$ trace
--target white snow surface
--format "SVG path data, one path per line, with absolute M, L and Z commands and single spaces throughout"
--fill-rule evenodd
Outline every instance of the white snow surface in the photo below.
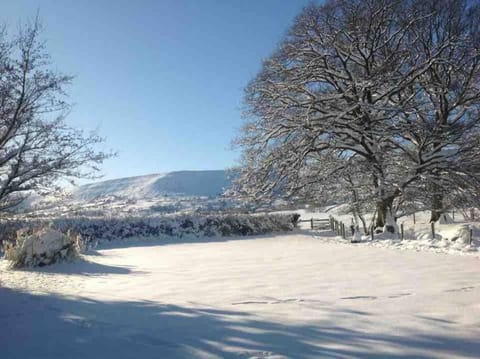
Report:
M 402 251 L 386 246 L 381 248 L 364 244 L 351 244 L 325 232 L 311 233 L 299 231 L 293 234 L 228 240 L 212 239 L 201 242 L 169 242 L 133 241 L 89 253 L 79 263 L 54 265 L 37 270 L 7 271 L 5 261 L 0 260 L 0 345 L 2 358 L 280 358 L 472 358 L 480 353 L 480 263 L 479 254 L 464 256 L 410 250 Z

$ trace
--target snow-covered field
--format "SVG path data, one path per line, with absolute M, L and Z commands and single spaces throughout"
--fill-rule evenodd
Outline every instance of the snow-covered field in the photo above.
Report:
M 218 239 L 195 243 L 129 242 L 120 247 L 100 249 L 85 256 L 85 261 L 52 266 L 33 271 L 7 271 L 5 262 L 0 259 L 0 358 L 284 358 L 385 358 L 432 358 L 477 357 L 480 351 L 480 260 L 477 253 L 466 256 L 427 252 L 400 251 L 395 248 L 345 244 L 326 231 L 313 235 L 305 231 L 291 234 L 222 241 Z

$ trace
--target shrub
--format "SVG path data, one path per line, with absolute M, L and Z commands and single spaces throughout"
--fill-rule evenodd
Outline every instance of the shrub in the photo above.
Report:
M 15 243 L 10 243 L 6 245 L 5 252 L 5 258 L 10 261 L 13 268 L 44 266 L 58 262 L 77 258 L 79 253 L 79 245 L 76 240 L 52 228 L 42 228 L 31 233 L 23 231 L 18 231 Z
M 82 244 L 86 247 L 94 245 L 95 243 L 137 237 L 157 237 L 161 236 L 178 237 L 191 236 L 195 237 L 234 236 L 256 235 L 277 232 L 291 231 L 294 227 L 297 216 L 293 215 L 278 214 L 248 215 L 241 214 L 235 215 L 218 214 L 218 215 L 185 215 L 171 216 L 98 218 L 88 217 L 77 217 L 46 219 L 14 220 L 6 220 L 0 221 L 0 233 L 4 234 L 1 240 L 15 241 L 13 234 L 20 229 L 42 228 L 51 223 L 51 227 L 63 233 L 69 233 L 79 238 Z

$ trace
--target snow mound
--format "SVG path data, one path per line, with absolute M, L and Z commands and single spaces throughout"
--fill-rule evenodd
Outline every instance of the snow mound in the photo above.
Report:
M 470 226 L 467 224 L 441 224 L 436 226 L 435 227 L 435 241 L 442 241 L 458 242 L 464 244 L 470 244 Z M 417 240 L 432 240 L 432 234 L 430 229 L 418 230 L 414 235 Z
M 78 255 L 78 249 L 75 241 L 59 231 L 49 228 L 44 228 L 30 235 L 22 236 L 21 233 L 17 233 L 17 239 L 15 244 L 6 246 L 5 258 L 10 261 L 13 268 L 43 266 L 70 259 L 75 259 Z
M 443 240 L 456 241 L 460 242 L 464 244 L 469 244 L 470 240 L 470 225 L 452 225 L 444 224 L 438 226 L 438 233 Z

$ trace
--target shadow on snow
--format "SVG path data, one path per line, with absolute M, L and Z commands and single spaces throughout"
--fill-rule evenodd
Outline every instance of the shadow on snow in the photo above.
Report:
M 295 358 L 334 357 L 377 358 L 403 358 L 412 357 L 412 353 L 418 353 L 417 358 L 427 358 L 429 350 L 440 350 L 446 353 L 473 357 L 480 352 L 479 340 L 417 333 L 412 329 L 405 328 L 404 334 L 383 332 L 365 333 L 353 327 L 346 327 L 341 325 L 343 319 L 354 316 L 357 323 L 369 322 L 371 313 L 338 309 L 328 312 L 327 318 L 302 325 L 286 325 L 259 319 L 249 312 L 197 307 L 190 307 L 144 301 L 101 301 L 84 298 L 68 298 L 52 295 L 35 295 L 0 287 L 0 317 L 2 358 L 178 358 L 207 357 L 234 358 L 253 356 L 266 357 L 269 353 Z M 396 351 L 384 351 L 395 347 Z

